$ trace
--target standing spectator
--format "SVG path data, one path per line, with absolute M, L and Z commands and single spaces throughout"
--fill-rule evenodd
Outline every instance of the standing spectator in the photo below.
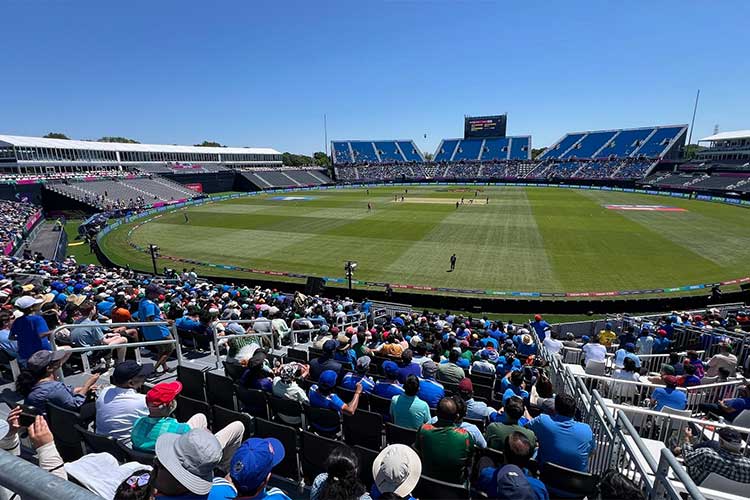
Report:
M 439 402 L 437 410 L 437 422 L 433 424 L 425 424 L 418 430 L 415 447 L 422 459 L 423 469 L 425 475 L 454 483 L 463 483 L 466 477 L 466 468 L 473 454 L 474 440 L 468 431 L 457 426 L 458 416 L 458 409 L 456 403 L 453 399 L 446 397 Z
M 559 354 L 563 347 L 563 343 L 558 339 L 558 334 L 552 331 L 549 336 L 544 339 L 543 344 L 545 348 L 549 354 L 554 355 Z
M 382 368 L 386 378 L 376 381 L 372 394 L 389 399 L 396 395 L 403 394 L 405 391 L 397 379 L 398 375 L 398 365 L 392 361 L 387 361 L 383 363 Z
M 534 321 L 530 324 L 536 333 L 538 338 L 540 342 L 544 342 L 547 335 L 547 330 L 551 329 L 551 325 L 543 319 L 541 315 L 537 314 L 534 317 Z
M 411 447 L 401 444 L 391 444 L 382 450 L 375 459 L 372 466 L 372 471 L 374 482 L 372 489 L 372 498 L 383 498 L 387 495 L 391 500 L 416 500 L 410 495 L 419 481 L 422 471 L 422 464 L 418 455 Z
M 431 416 L 428 404 L 417 396 L 420 383 L 418 378 L 414 375 L 409 375 L 406 380 L 403 387 L 405 393 L 393 396 L 390 407 L 391 421 L 395 424 L 405 428 L 418 429 L 424 424 L 429 422 Z
M 153 369 L 153 365 L 143 365 L 131 360 L 127 360 L 116 366 L 110 380 L 113 385 L 107 387 L 100 392 L 96 401 L 96 434 L 112 437 L 129 445 L 131 432 L 134 423 L 138 418 L 148 415 L 148 409 L 145 395 L 138 392 Z
M 552 416 L 543 414 L 531 420 L 526 426 L 536 434 L 539 445 L 537 459 L 540 463 L 551 462 L 578 471 L 587 472 L 589 456 L 594 450 L 596 446 L 596 441 L 592 431 L 588 424 L 574 421 L 576 402 L 572 396 L 565 394 L 557 394 L 555 401 L 555 408 L 556 414 Z
M 359 472 L 360 466 L 358 457 L 352 448 L 345 446 L 339 446 L 333 450 L 326 460 L 325 466 L 326 472 L 321 473 L 315 478 L 311 488 L 310 500 L 370 500 L 370 496 L 359 480 Z
M 445 395 L 444 386 L 435 380 L 435 376 L 438 370 L 437 364 L 434 361 L 430 360 L 422 363 L 422 377 L 420 380 L 418 397 L 427 403 L 430 408 L 436 408 L 439 402 Z
M 36 352 L 40 350 L 51 350 L 51 346 L 48 338 L 51 333 L 46 323 L 42 317 L 38 315 L 40 304 L 44 301 L 27 295 L 21 297 L 16 300 L 14 305 L 23 315 L 15 320 L 12 325 L 10 331 L 9 340 L 13 340 L 17 341 L 19 363 L 23 366 L 30 357 Z
M 636 346 L 638 354 L 643 355 L 649 355 L 653 353 L 654 338 L 650 334 L 649 328 L 643 327 L 640 332 L 640 334 L 636 342 Z
M 617 337 L 616 333 L 613 331 L 613 327 L 611 323 L 607 322 L 605 325 L 604 329 L 600 331 L 598 335 L 599 341 L 602 345 L 609 348 Z
M 140 301 L 138 311 L 138 317 L 141 322 L 159 322 L 164 321 L 161 310 L 158 305 L 154 302 L 163 292 L 156 284 L 149 284 L 146 288 L 144 298 Z M 166 325 L 157 325 L 155 326 L 145 326 L 141 327 L 143 336 L 146 341 L 155 341 L 171 339 L 171 335 Z M 171 373 L 176 369 L 167 367 L 167 360 L 174 349 L 171 344 L 164 344 L 157 347 L 159 358 L 154 367 L 154 373 Z M 162 371 L 157 370 L 162 366 Z

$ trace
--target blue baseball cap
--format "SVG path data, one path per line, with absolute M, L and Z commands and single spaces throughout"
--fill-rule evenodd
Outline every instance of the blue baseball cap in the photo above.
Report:
M 274 467 L 278 465 L 285 457 L 284 447 L 278 439 L 272 438 L 261 439 L 257 438 L 252 438 L 245 441 L 235 453 L 230 462 L 230 476 L 240 493 L 244 495 L 255 493 L 264 482 Z
M 338 345 L 337 341 L 332 339 L 324 342 L 322 349 L 325 353 L 329 353 L 329 354 L 333 353 L 336 349 Z
M 335 371 L 331 370 L 326 370 L 321 373 L 319 380 L 319 385 L 325 388 L 332 388 L 336 386 L 337 375 Z
M 398 374 L 399 368 L 395 362 L 391 361 L 386 361 L 382 364 L 382 368 L 385 375 L 391 378 L 395 378 Z

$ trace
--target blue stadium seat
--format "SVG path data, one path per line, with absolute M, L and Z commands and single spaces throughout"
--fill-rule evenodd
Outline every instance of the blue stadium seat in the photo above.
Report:
M 646 128 L 626 130 L 621 131 L 609 141 L 609 143 L 596 155 L 600 158 L 607 158 L 611 156 L 622 158 L 627 157 L 640 147 L 645 139 L 651 134 L 654 129 L 652 128 Z
M 557 144 L 540 155 L 539 159 L 545 159 L 560 158 L 562 154 L 585 135 L 587 133 L 574 133 L 567 135 Z
M 511 137 L 510 152 L 510 159 L 526 159 L 530 158 L 529 149 L 530 151 L 530 137 Z
M 407 161 L 421 162 L 424 161 L 413 142 L 411 141 L 398 141 L 398 145 Z
M 684 129 L 681 125 L 674 127 L 669 127 L 659 128 L 636 153 L 639 156 L 654 157 L 658 157 L 663 154 L 672 143 L 673 140 L 677 139 Z
M 454 156 L 453 161 L 470 160 L 477 160 L 481 151 L 482 139 L 465 139 L 460 141 L 458 148 Z
M 332 142 L 333 155 L 336 163 L 352 163 L 353 161 L 349 148 L 349 143 L 345 142 Z
M 510 142 L 508 137 L 498 138 L 486 139 L 481 157 L 482 161 L 499 160 L 504 160 L 508 158 L 509 142 Z
M 450 161 L 454 151 L 457 145 L 460 141 L 457 138 L 452 140 L 444 140 L 441 145 L 434 158 L 434 161 L 440 162 L 443 161 Z
M 405 158 L 402 156 L 397 147 L 395 141 L 379 141 L 374 143 L 380 156 L 381 162 L 386 162 L 405 161 Z
M 372 142 L 366 141 L 351 141 L 350 144 L 354 154 L 354 160 L 356 163 L 367 162 L 377 162 L 378 159 Z
M 600 149 L 612 139 L 616 133 L 616 131 L 601 131 L 599 132 L 590 132 L 574 147 L 569 151 L 561 156 L 561 158 L 590 158 L 594 156 L 596 152 Z

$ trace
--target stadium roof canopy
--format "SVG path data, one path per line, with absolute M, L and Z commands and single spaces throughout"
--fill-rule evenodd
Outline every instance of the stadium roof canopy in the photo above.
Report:
M 116 151 L 147 152 L 195 153 L 234 154 L 265 154 L 280 155 L 281 153 L 271 148 L 216 147 L 208 147 L 173 145 L 143 144 L 120 143 L 43 138 L 7 135 L 0 135 L 0 143 L 6 143 L 13 146 L 24 147 L 93 150 Z
M 750 138 L 750 130 L 740 130 L 734 131 L 724 132 L 712 135 L 699 140 L 699 142 L 705 142 L 718 141 L 740 139 L 746 138 Z

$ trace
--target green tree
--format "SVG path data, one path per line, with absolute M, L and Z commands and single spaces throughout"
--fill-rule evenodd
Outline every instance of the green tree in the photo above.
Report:
M 425 160 L 428 161 L 432 161 L 434 158 L 434 154 L 428 152 L 423 154 Z
M 283 165 L 288 166 L 306 166 L 313 165 L 313 159 L 309 156 L 293 154 L 285 151 L 282 155 L 282 159 Z
M 45 137 L 43 138 L 62 139 L 69 140 L 70 138 L 66 135 L 62 133 L 56 132 L 51 132 L 42 137 Z
M 693 158 L 695 157 L 697 152 L 704 150 L 706 148 L 697 144 L 689 144 L 685 146 L 684 150 L 684 154 L 685 158 Z
M 133 139 L 117 136 L 106 136 L 97 140 L 97 142 L 117 143 L 140 144 L 140 142 Z
M 208 141 L 204 140 L 203 142 L 199 144 L 195 144 L 195 146 L 200 147 L 224 147 L 224 146 L 217 142 L 213 141 Z
M 316 166 L 326 167 L 331 165 L 331 161 L 328 155 L 324 152 L 317 151 L 313 155 L 313 161 Z
M 537 158 L 546 148 L 542 147 L 543 148 L 532 148 L 531 155 L 531 157 L 533 160 Z

